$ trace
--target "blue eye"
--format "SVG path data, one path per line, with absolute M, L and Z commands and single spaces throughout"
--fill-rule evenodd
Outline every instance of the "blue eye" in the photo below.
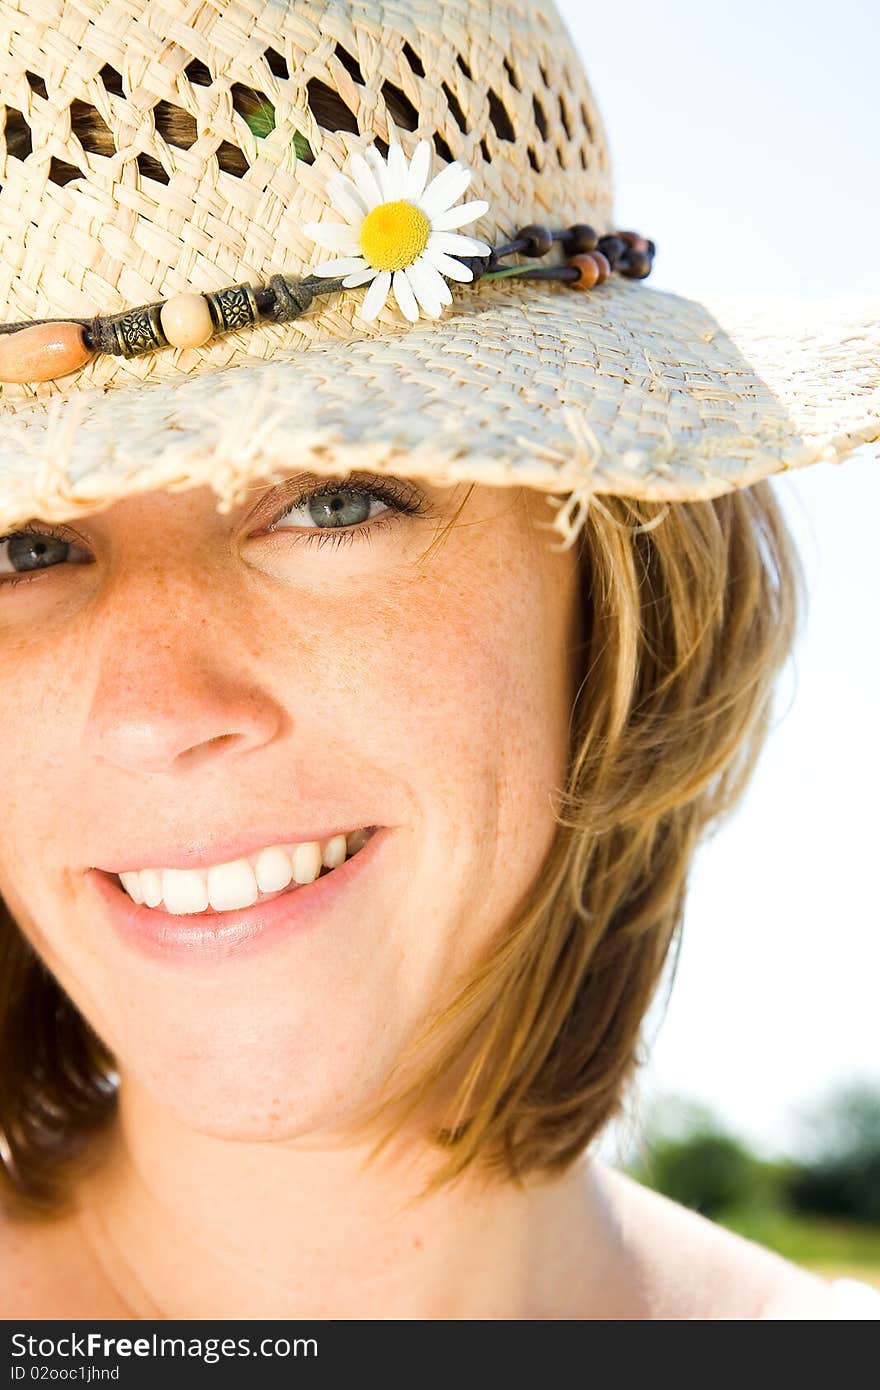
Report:
M 378 494 L 366 494 L 360 490 L 333 487 L 314 491 L 298 502 L 286 508 L 279 518 L 269 529 L 276 529 L 296 511 L 304 511 L 303 524 L 307 527 L 332 528 L 356 525 L 370 519 L 374 502 L 378 502 L 382 508 L 388 505 Z
M 425 511 L 423 503 L 397 491 L 393 485 L 355 482 L 351 483 L 329 483 L 324 482 L 301 494 L 266 528 L 269 532 L 283 530 L 298 531 L 297 539 L 339 542 L 378 528 L 366 524 L 380 517 L 385 517 L 384 526 L 393 520 L 393 514 L 420 515 Z M 298 511 L 304 512 L 300 527 L 284 524 Z
M 266 528 L 267 532 L 289 531 L 291 539 L 331 544 L 370 538 L 378 529 L 387 527 L 402 515 L 417 516 L 427 513 L 426 502 L 411 489 L 405 491 L 395 480 L 335 482 L 331 478 L 299 494 Z M 71 560 L 77 551 L 89 558 L 88 553 L 59 531 L 46 524 L 32 524 L 0 538 L 0 588 L 36 578 L 44 571 L 57 568 Z M 301 510 L 305 515 L 290 521 Z
M 21 530 L 0 537 L 0 584 L 14 585 L 24 579 L 34 578 L 47 569 L 55 568 L 69 560 L 71 552 L 80 548 L 59 532 L 44 524 L 29 526 Z M 6 569 L 7 565 L 13 566 L 12 570 Z

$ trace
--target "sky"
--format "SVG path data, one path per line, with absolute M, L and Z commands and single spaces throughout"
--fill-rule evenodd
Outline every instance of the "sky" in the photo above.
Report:
M 852 1079 L 880 1083 L 880 910 L 877 902 L 880 766 L 876 728 L 880 599 L 880 460 L 864 449 L 841 465 L 820 463 L 773 479 L 806 571 L 808 608 L 804 627 L 776 695 L 773 730 L 737 814 L 696 855 L 684 921 L 681 953 L 668 1001 L 669 971 L 646 1024 L 646 1063 L 626 1123 L 609 1130 L 601 1148 L 610 1156 L 627 1153 L 635 1117 L 672 1094 L 710 1105 L 723 1122 L 768 1156 L 797 1152 L 803 1118 L 832 1088 Z M 668 0 L 665 5 L 629 0 L 623 12 L 562 0 L 559 6 L 583 61 L 610 140 L 617 226 L 637 229 L 658 244 L 651 286 L 691 298 L 716 290 L 826 296 L 880 293 L 880 156 L 877 151 L 876 55 L 880 48 L 880 6 L 848 0 L 834 4 L 740 1 L 735 7 Z

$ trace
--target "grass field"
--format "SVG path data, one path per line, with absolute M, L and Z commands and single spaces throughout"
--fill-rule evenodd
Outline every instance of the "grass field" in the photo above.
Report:
M 809 1218 L 770 1211 L 731 1213 L 718 1219 L 718 1223 L 782 1255 L 786 1258 L 827 1278 L 848 1277 L 860 1279 L 880 1289 L 880 1227 L 826 1219 Z

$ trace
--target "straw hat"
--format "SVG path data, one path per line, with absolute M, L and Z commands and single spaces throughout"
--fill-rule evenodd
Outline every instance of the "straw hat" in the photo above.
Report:
M 98 511 L 126 493 L 209 483 L 227 511 L 256 480 L 278 481 L 301 467 L 322 475 L 364 468 L 429 480 L 539 486 L 556 503 L 552 526 L 570 544 L 594 492 L 673 500 L 703 499 L 815 460 L 839 461 L 880 434 L 880 297 L 818 301 L 718 295 L 701 303 L 651 289 L 642 279 L 603 272 L 595 286 L 491 275 L 479 254 L 513 240 L 524 224 L 615 233 L 607 135 L 581 63 L 550 0 L 398 0 L 388 3 L 300 0 L 29 0 L 28 8 L 1 0 L 0 64 L 5 137 L 0 144 L 0 299 L 4 324 L 66 319 L 88 347 L 91 321 L 171 299 L 183 320 L 164 346 L 138 354 L 88 350 L 74 371 L 56 342 L 65 374 L 20 378 L 24 340 L 0 333 L 0 529 Z M 363 231 L 376 202 L 365 169 L 387 201 L 409 203 L 392 229 L 408 245 L 429 222 L 435 261 L 424 277 L 400 276 L 400 293 L 381 294 L 377 265 L 389 266 L 387 244 Z M 318 291 L 298 318 L 229 319 L 204 342 L 205 296 L 231 286 L 253 318 L 255 286 L 274 307 L 302 279 Z M 564 268 L 575 244 L 559 234 L 541 264 Z M 367 271 L 327 270 L 329 244 Z

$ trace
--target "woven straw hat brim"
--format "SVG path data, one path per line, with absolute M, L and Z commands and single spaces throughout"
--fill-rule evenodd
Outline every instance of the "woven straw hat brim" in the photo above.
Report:
M 223 509 L 245 500 L 249 486 L 306 470 L 325 475 L 367 469 L 441 483 L 520 484 L 567 496 L 551 523 L 571 543 L 592 492 L 661 500 L 694 500 L 712 497 L 779 471 L 825 460 L 838 463 L 856 448 L 880 439 L 880 297 L 804 301 L 775 296 L 713 296 L 698 302 L 617 278 L 585 295 L 560 285 L 499 282 L 460 287 L 445 317 L 373 336 L 272 350 L 269 359 L 200 369 L 175 379 L 79 390 L 5 408 L 0 423 L 0 530 L 36 517 L 56 522 L 103 509 L 121 496 L 160 487 L 212 486 Z

